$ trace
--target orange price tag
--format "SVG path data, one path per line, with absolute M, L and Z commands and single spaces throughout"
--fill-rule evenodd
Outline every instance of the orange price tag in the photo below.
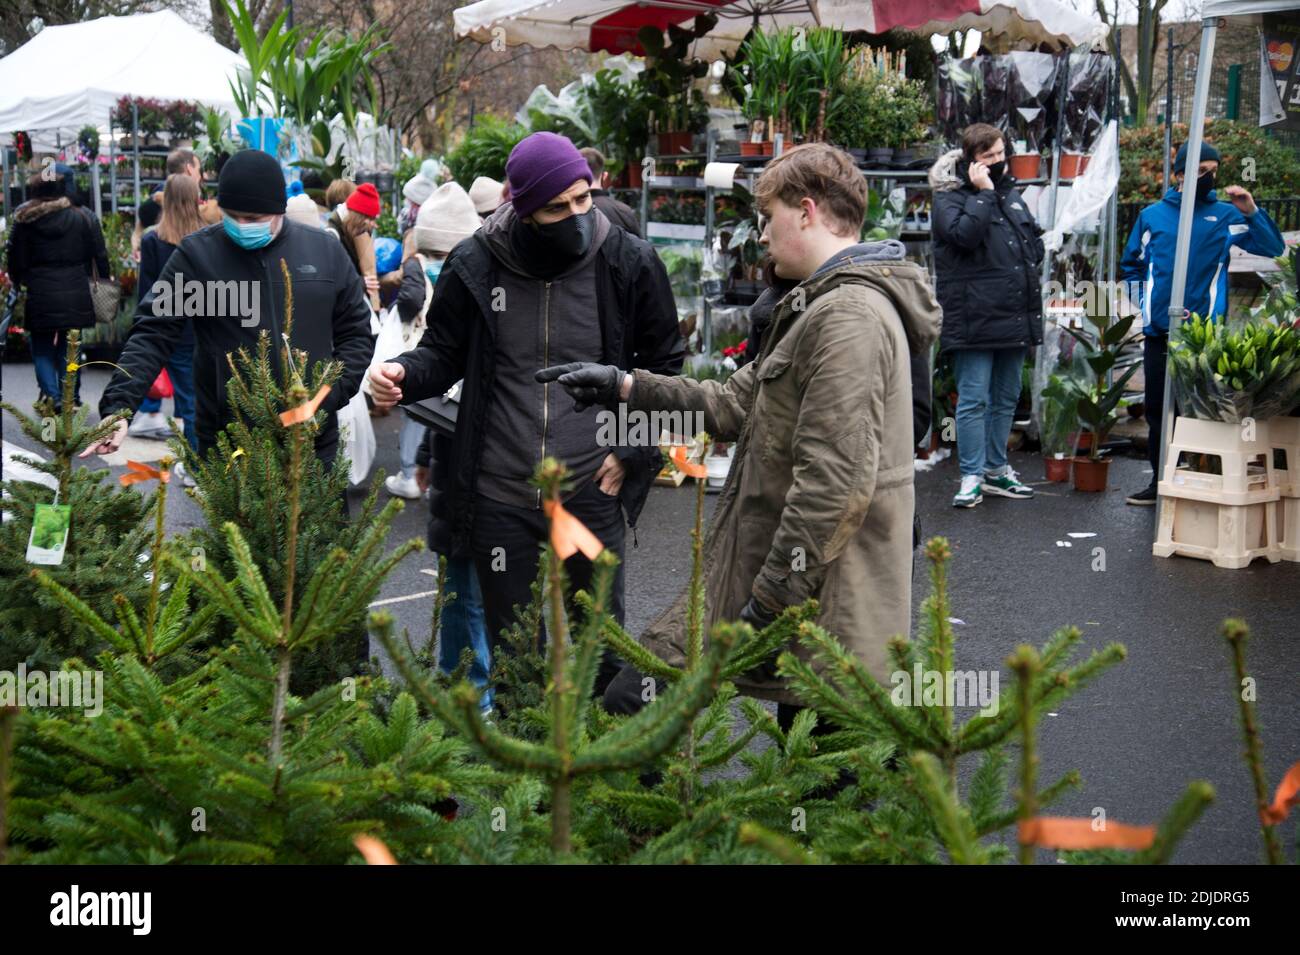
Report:
M 319 406 L 330 390 L 330 385 L 322 385 L 312 399 L 300 405 L 280 413 L 279 417 L 283 425 L 287 427 L 300 423 L 309 419 L 315 414 Z
M 551 542 L 560 558 L 566 560 L 580 550 L 588 559 L 593 560 L 604 550 L 604 546 L 596 536 L 558 502 L 548 501 L 543 504 L 545 512 L 551 521 Z
M 1031 844 L 1051 849 L 1078 850 L 1112 848 L 1136 850 L 1149 848 L 1153 843 L 1157 832 L 1155 826 L 1137 826 L 1107 821 L 1104 829 L 1094 829 L 1094 820 L 1082 818 L 1050 817 L 1036 817 L 1019 823 L 1019 840 L 1021 844 Z
M 365 834 L 357 834 L 352 841 L 365 860 L 368 865 L 398 865 L 391 852 L 381 840 Z
M 1300 761 L 1292 765 L 1281 781 L 1275 793 L 1272 804 L 1261 811 L 1261 819 L 1267 825 L 1277 825 L 1286 819 L 1291 808 L 1300 802 Z
M 670 457 L 673 463 L 677 468 L 688 476 L 698 478 L 707 478 L 707 469 L 705 465 L 690 461 L 687 457 L 687 447 L 678 445 L 671 448 Z
M 163 483 L 168 483 L 170 475 L 170 470 L 163 470 L 135 461 L 126 461 L 128 472 L 120 476 L 119 481 L 124 486 L 147 480 L 158 480 Z

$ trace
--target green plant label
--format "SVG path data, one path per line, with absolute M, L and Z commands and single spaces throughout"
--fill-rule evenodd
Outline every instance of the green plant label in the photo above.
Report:
M 26 562 L 41 565 L 58 565 L 62 563 L 66 547 L 70 524 L 70 505 L 37 504 L 34 512 L 32 528 L 26 552 Z

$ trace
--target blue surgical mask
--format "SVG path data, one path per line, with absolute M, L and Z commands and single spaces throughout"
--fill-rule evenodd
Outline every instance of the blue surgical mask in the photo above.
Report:
M 430 282 L 436 284 L 443 264 L 443 260 L 425 260 L 424 271 Z
M 272 241 L 271 221 L 243 223 L 237 221 L 227 214 L 223 214 L 223 225 L 225 233 L 238 245 L 245 250 L 254 250 L 264 247 Z

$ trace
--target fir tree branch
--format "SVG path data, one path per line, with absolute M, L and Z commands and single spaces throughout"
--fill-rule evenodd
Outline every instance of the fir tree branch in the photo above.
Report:
M 1270 805 L 1270 795 L 1263 763 L 1262 740 L 1257 720 L 1253 695 L 1247 693 L 1246 686 L 1250 678 L 1246 667 L 1245 647 L 1249 637 L 1249 628 L 1243 620 L 1233 618 L 1223 621 L 1221 632 L 1229 647 L 1235 676 L 1241 726 L 1245 745 L 1245 756 L 1256 798 L 1256 808 L 1269 865 L 1283 864 L 1284 859 L 1275 828 L 1265 822 L 1265 812 Z

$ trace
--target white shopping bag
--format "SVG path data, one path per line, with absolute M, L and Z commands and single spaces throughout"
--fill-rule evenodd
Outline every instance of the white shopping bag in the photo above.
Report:
M 337 412 L 341 448 L 350 460 L 350 485 L 357 486 L 367 482 L 374 461 L 376 446 L 375 436 L 364 394 L 359 390 L 346 406 Z
M 362 383 L 362 389 L 367 395 L 372 395 L 369 382 L 369 372 L 379 365 L 396 357 L 404 352 L 403 325 L 396 307 L 382 311 L 379 323 L 379 330 L 376 338 L 372 360 Z

